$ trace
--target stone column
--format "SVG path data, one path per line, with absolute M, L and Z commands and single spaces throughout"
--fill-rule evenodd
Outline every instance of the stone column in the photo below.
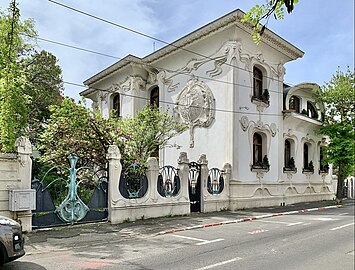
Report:
M 108 220 L 112 222 L 114 218 L 113 209 L 114 205 L 121 199 L 123 199 L 123 198 L 120 193 L 119 188 L 119 183 L 122 170 L 122 166 L 120 161 L 121 159 L 121 155 L 119 149 L 116 145 L 110 145 L 106 156 L 107 159 L 109 164 L 109 171 L 108 194 Z
M 201 154 L 200 157 L 197 162 L 201 167 L 200 176 L 201 184 L 200 182 L 201 194 L 200 200 L 201 206 L 201 212 L 206 212 L 205 207 L 205 201 L 208 194 L 207 185 L 208 176 L 209 174 L 208 161 L 205 154 Z
M 232 169 L 231 165 L 229 163 L 225 163 L 223 167 L 222 175 L 224 180 L 224 188 L 223 192 L 224 196 L 226 196 L 229 200 L 230 194 L 230 181 Z
M 185 152 L 181 152 L 178 159 L 178 172 L 180 180 L 181 188 L 181 198 L 183 198 L 189 201 L 189 178 L 188 180 L 189 174 L 189 160 L 187 157 L 187 153 Z
M 147 171 L 148 185 L 149 199 L 153 202 L 157 202 L 158 198 L 159 198 L 157 188 L 157 183 L 159 172 L 159 168 L 157 159 L 154 157 L 149 157 L 147 162 L 148 166 Z
M 31 158 L 32 150 L 32 146 L 28 138 L 24 137 L 19 137 L 15 143 L 16 150 L 18 157 L 18 179 L 20 180 L 19 189 L 26 190 L 31 189 L 32 171 L 32 162 Z M 14 214 L 17 215 L 17 219 L 22 226 L 22 230 L 28 232 L 32 231 L 32 210 L 26 211 L 19 211 Z

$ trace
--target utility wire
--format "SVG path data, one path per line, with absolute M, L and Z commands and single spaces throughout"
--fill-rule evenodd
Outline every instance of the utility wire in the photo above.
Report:
M 36 38 L 41 41 L 47 42 L 50 43 L 69 48 L 86 52 L 119 60 L 123 61 L 127 61 L 127 63 L 133 62 L 133 63 L 146 66 L 152 68 L 159 70 L 163 70 L 168 72 L 186 76 L 193 76 L 197 78 L 208 80 L 231 85 L 243 87 L 250 89 L 254 88 L 253 87 L 249 85 L 245 85 L 233 82 L 215 79 L 213 78 L 196 75 L 194 75 L 164 68 L 154 65 L 149 64 L 142 62 L 137 62 L 133 60 L 127 60 L 123 58 L 92 50 L 72 45 L 67 44 L 60 42 L 44 38 L 39 37 L 35 37 Z M 284 94 L 277 91 L 273 90 L 270 89 L 269 92 L 273 92 L 279 94 Z M 22 35 L 30 37 L 34 37 L 23 33 Z M 291 84 L 285 83 L 289 86 Z
M 238 111 L 222 109 L 212 108 L 213 111 L 220 112 L 238 114 L 261 115 L 257 112 L 252 112 Z M 191 108 L 195 108 L 204 109 L 204 106 L 186 105 L 178 104 L 174 102 L 169 101 L 165 101 L 159 100 L 159 103 L 168 104 L 166 105 L 183 106 L 188 106 Z M 145 97 L 124 93 L 119 93 L 120 95 L 133 98 L 149 101 L 150 99 Z M 117 94 L 118 93 L 109 89 L 102 89 L 94 87 L 90 87 L 91 89 L 104 92 L 115 94 Z M 87 87 L 81 84 L 76 83 L 72 82 L 64 81 L 62 82 L 69 85 L 77 86 L 78 87 L 87 88 Z M 279 117 L 284 116 L 280 113 L 263 113 L 263 115 L 277 116 Z
M 114 26 L 125 30 L 142 36 L 162 43 L 168 46 L 171 46 L 177 49 L 179 49 L 190 53 L 210 60 L 215 60 L 214 58 L 202 54 L 185 48 L 181 46 L 178 46 L 173 43 L 170 43 L 152 36 L 117 23 L 111 21 L 83 11 L 64 4 L 58 2 L 53 0 L 47 0 L 50 2 L 83 15 L 90 17 L 103 22 Z M 222 63 L 224 65 L 230 66 L 247 72 L 252 73 L 250 70 L 233 65 L 226 62 Z M 265 76 L 263 77 L 269 78 L 275 80 L 275 78 Z M 276 81 L 284 83 L 282 82 L 284 81 L 279 80 Z

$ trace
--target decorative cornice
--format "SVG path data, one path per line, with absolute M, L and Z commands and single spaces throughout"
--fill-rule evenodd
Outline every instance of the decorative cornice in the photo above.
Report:
M 133 55 L 128 55 L 112 65 L 93 76 L 85 81 L 84 82 L 85 85 L 90 85 L 99 81 L 100 80 L 116 71 L 117 71 L 123 68 L 128 65 L 135 64 L 142 64 L 142 59 L 137 57 Z M 84 93 L 86 90 L 80 93 L 80 94 Z
M 136 65 L 149 65 L 168 56 L 182 48 L 197 42 L 208 36 L 209 36 L 216 32 L 219 32 L 229 27 L 237 27 L 245 31 L 250 34 L 252 33 L 252 27 L 251 23 L 242 23 L 241 20 L 245 13 L 239 9 L 238 9 L 190 33 L 174 42 L 147 56 L 142 59 L 132 55 L 129 55 L 85 81 L 84 84 L 89 86 L 92 84 L 97 82 L 114 72 L 116 72 L 130 64 L 134 63 Z M 271 31 L 266 29 L 262 35 L 261 42 L 266 44 L 279 51 L 288 57 L 292 60 L 302 57 L 304 53 L 296 47 Z M 80 93 L 82 96 L 86 90 Z

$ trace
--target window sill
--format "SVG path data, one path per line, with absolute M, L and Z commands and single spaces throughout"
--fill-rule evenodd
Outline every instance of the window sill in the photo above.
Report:
M 314 174 L 314 169 L 304 168 L 302 170 L 303 175 L 304 174 Z
M 258 165 L 252 165 L 251 168 L 251 172 L 268 172 L 270 170 L 270 166 Z
M 297 168 L 293 168 L 285 167 L 283 169 L 283 173 L 293 173 L 293 174 L 297 173 Z
M 254 104 L 258 106 L 261 106 L 266 108 L 269 107 L 270 103 L 270 101 L 268 100 L 264 100 L 260 97 L 252 96 L 251 101 Z
M 327 170 L 319 170 L 319 175 L 328 175 L 329 173 L 329 169 Z

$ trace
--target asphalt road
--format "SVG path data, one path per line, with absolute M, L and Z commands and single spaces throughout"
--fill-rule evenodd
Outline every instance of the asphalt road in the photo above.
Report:
M 333 269 L 354 270 L 354 204 L 340 208 L 268 218 L 241 223 L 192 230 L 162 235 L 142 234 L 136 233 L 129 228 L 120 233 L 126 233 L 128 237 L 124 241 L 120 237 L 115 238 L 113 233 L 108 239 L 103 233 L 102 241 L 88 241 L 95 236 L 88 233 L 79 237 L 87 237 L 86 241 L 74 243 L 72 241 L 54 240 L 40 244 L 24 257 L 3 267 L 3 269 L 50 270 L 73 269 L 132 270 L 145 269 L 197 270 L 260 269 L 282 270 L 289 269 L 311 270 L 318 269 L 327 270 Z

